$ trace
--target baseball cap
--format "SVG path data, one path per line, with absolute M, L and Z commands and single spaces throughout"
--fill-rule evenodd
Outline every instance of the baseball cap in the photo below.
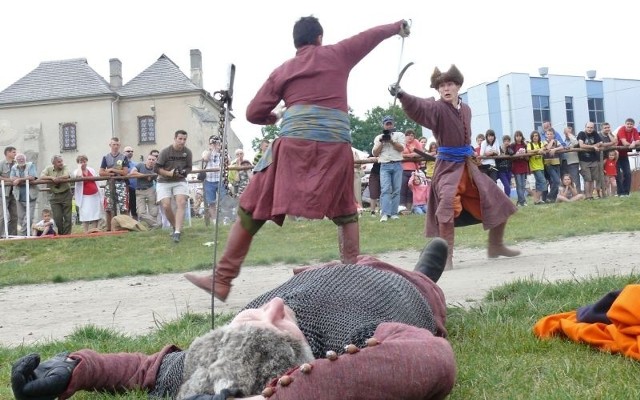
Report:
M 388 122 L 394 122 L 394 120 L 392 116 L 391 116 L 388 115 L 383 118 L 382 123 L 385 124 Z

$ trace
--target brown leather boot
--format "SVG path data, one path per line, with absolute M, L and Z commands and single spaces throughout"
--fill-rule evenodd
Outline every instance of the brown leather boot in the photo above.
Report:
M 521 253 L 519 250 L 511 249 L 505 246 L 503 242 L 504 231 L 506 226 L 506 222 L 493 228 L 489 230 L 489 241 L 487 251 L 488 258 L 498 258 L 499 256 L 512 257 L 520 255 Z
M 453 269 L 453 264 L 452 260 L 455 236 L 454 227 L 454 223 L 453 222 L 449 223 L 440 223 L 438 226 L 439 233 L 439 237 L 443 239 L 447 242 L 448 248 L 447 259 L 446 264 L 444 270 L 449 270 Z
M 360 251 L 359 244 L 359 226 L 357 222 L 353 222 L 338 226 L 338 241 L 341 261 L 345 264 L 355 264 Z
M 185 278 L 198 287 L 209 293 L 213 291 L 213 295 L 221 301 L 225 301 L 231 288 L 231 281 L 238 276 L 242 264 L 249 250 L 253 236 L 243 227 L 239 219 L 232 225 L 224 252 L 215 269 L 215 277 L 211 275 L 205 276 L 199 276 L 192 274 L 184 274 Z

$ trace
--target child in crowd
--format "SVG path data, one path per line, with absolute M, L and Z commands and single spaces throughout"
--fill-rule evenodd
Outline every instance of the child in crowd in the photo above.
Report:
M 433 177 L 433 173 L 435 168 L 436 161 L 426 161 L 424 170 L 427 178 L 429 180 Z M 437 152 L 438 146 L 436 142 L 433 142 L 429 145 L 427 153 L 428 154 L 432 156 L 435 157 L 437 156 Z
M 485 135 L 481 133 L 476 136 L 476 142 L 477 146 L 473 148 L 476 154 L 476 155 L 480 155 L 481 146 L 483 142 L 485 139 Z
M 411 176 L 409 180 L 408 185 L 413 194 L 413 203 L 412 212 L 415 214 L 419 214 L 423 215 L 426 214 L 429 191 L 430 187 L 428 183 L 426 178 L 421 171 L 414 171 Z
M 534 130 L 530 135 L 530 141 L 527 145 L 527 153 L 531 154 L 528 161 L 530 173 L 535 177 L 535 187 L 533 191 L 534 204 L 536 205 L 545 204 L 545 201 L 541 199 L 542 193 L 547 187 L 547 182 L 544 173 L 544 165 L 543 156 L 544 152 L 543 143 L 542 144 L 540 133 Z
M 579 193 L 573 180 L 570 174 L 564 174 L 562 178 L 562 182 L 556 199 L 559 202 L 572 202 L 586 199 L 585 198 L 585 195 Z
M 615 150 L 608 151 L 608 155 L 604 162 L 604 171 L 605 179 L 604 186 L 607 196 L 617 196 L 617 184 L 616 179 L 618 171 L 617 161 L 618 159 L 618 152 Z
M 249 169 L 238 171 L 237 192 L 238 196 L 242 194 L 246 188 L 249 183 L 250 179 L 252 175 L 252 171 Z M 252 166 L 251 162 L 247 160 L 243 160 L 240 164 L 240 166 L 245 167 L 250 167 Z
M 32 225 L 32 236 L 55 236 L 57 233 L 57 228 L 54 221 L 52 218 L 51 210 L 47 209 L 43 209 L 41 213 L 42 218 L 43 219 L 33 224 Z
M 511 194 L 512 166 L 512 160 L 509 158 L 505 158 L 496 160 L 497 176 L 498 180 L 501 182 L 504 191 L 508 198 Z M 502 145 L 500 147 L 500 155 L 506 155 L 511 156 L 515 154 L 515 152 L 511 146 L 511 137 L 508 135 L 503 135 L 502 141 Z
M 528 158 L 522 157 L 514 159 L 511 164 L 512 172 L 516 182 L 517 202 L 517 206 L 526 206 L 527 204 L 526 200 L 527 194 L 527 176 L 529 172 L 529 165 Z M 521 156 L 527 153 L 525 139 L 522 131 L 517 130 L 514 134 L 514 143 L 509 146 L 512 154 Z M 535 188 L 535 181 L 530 187 Z

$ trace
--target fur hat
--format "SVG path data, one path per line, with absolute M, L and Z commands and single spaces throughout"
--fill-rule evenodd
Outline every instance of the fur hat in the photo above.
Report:
M 447 72 L 443 73 L 436 66 L 431 77 L 431 87 L 437 90 L 440 84 L 446 82 L 453 82 L 462 87 L 464 81 L 464 77 L 456 66 L 453 63 Z
M 183 381 L 176 399 L 181 400 L 197 394 L 215 394 L 224 389 L 234 388 L 240 390 L 243 396 L 258 395 L 267 383 L 293 367 L 314 359 L 311 349 L 308 344 L 285 333 L 271 329 L 245 325 L 231 327 L 227 325 L 212 331 L 194 340 L 187 352 L 184 364 Z

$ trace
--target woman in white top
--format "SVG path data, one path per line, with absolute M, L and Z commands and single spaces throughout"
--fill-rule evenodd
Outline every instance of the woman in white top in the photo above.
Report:
M 496 156 L 500 154 L 500 147 L 496 140 L 496 134 L 492 129 L 488 129 L 485 135 L 485 139 L 482 143 L 480 149 L 480 156 L 483 157 L 492 156 Z M 497 172 L 495 159 L 491 158 L 482 158 L 481 163 L 482 165 L 481 170 L 495 181 L 497 181 Z

